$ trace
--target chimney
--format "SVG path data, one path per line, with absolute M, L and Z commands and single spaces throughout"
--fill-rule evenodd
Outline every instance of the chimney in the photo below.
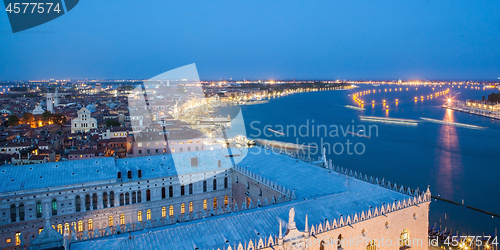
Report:
M 191 166 L 193 167 L 197 167 L 198 165 L 198 158 L 196 157 L 192 157 L 191 160 Z

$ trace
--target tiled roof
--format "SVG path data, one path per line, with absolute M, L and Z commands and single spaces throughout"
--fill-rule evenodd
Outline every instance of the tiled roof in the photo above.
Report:
M 397 192 L 325 169 L 302 162 L 284 155 L 275 154 L 260 148 L 251 148 L 245 159 L 238 164 L 242 166 L 248 166 L 249 170 L 260 174 L 267 179 L 276 180 L 279 185 L 296 189 L 297 199 L 289 202 L 276 204 L 182 223 L 134 232 L 129 235 L 125 234 L 73 243 L 70 249 L 94 249 L 98 248 L 129 249 L 219 249 L 227 248 L 230 244 L 234 250 L 236 244 L 246 242 L 250 240 L 267 239 L 271 236 L 277 236 L 279 229 L 278 225 L 280 220 L 284 222 L 288 220 L 289 211 L 293 206 L 296 213 L 295 220 L 298 230 L 304 230 L 306 213 L 309 220 L 309 226 L 337 219 L 342 215 L 344 219 L 355 213 L 365 212 L 371 208 L 380 207 L 383 203 L 389 204 L 397 200 L 409 199 L 408 195 Z
M 137 170 L 142 169 L 142 175 L 141 180 L 207 171 L 223 171 L 231 167 L 231 162 L 228 158 L 224 159 L 218 149 L 213 151 L 201 151 L 159 155 L 140 157 L 116 159 L 109 157 L 84 160 L 79 160 L 67 162 L 54 162 L 32 165 L 10 166 L 0 166 L 0 193 L 43 188 L 55 188 L 68 185 L 83 185 L 91 183 L 114 183 L 118 181 L 117 176 L 118 171 L 122 172 L 123 181 L 138 181 Z M 198 167 L 191 167 L 191 158 L 199 157 Z M 129 170 L 134 172 L 131 179 L 124 178 Z M 219 169 L 217 162 L 218 159 L 222 159 L 222 164 Z

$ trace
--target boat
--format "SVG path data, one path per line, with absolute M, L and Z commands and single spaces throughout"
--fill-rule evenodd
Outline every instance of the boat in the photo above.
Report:
M 378 87 L 381 85 L 379 84 L 374 84 L 371 86 Z

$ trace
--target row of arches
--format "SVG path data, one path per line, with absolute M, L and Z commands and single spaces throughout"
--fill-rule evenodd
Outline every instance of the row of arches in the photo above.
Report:
M 130 170 L 128 171 L 127 172 L 127 177 L 128 179 L 132 179 L 133 178 L 132 173 L 132 171 Z M 140 168 L 137 172 L 137 176 L 138 178 L 142 178 L 142 171 Z M 121 171 L 117 173 L 117 177 L 118 179 L 122 179 L 122 173 Z
M 410 235 L 409 230 L 405 228 L 406 229 L 403 229 L 400 235 L 399 240 L 396 244 L 400 247 L 401 250 L 404 249 L 408 248 L 411 244 L 410 239 Z M 321 250 L 325 250 L 325 246 L 336 246 L 338 250 L 342 250 L 343 248 L 343 239 L 342 234 L 339 234 L 336 241 L 331 241 L 327 243 L 323 240 L 320 243 L 319 249 Z M 380 244 L 381 243 L 377 240 L 370 240 L 366 246 L 366 250 L 377 250 Z

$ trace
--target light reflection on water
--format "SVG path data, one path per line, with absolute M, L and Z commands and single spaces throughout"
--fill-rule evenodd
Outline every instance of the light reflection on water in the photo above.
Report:
M 438 147 L 436 149 L 437 160 L 434 165 L 438 169 L 438 173 L 436 183 L 438 189 L 452 197 L 454 196 L 454 179 L 461 179 L 462 175 L 462 161 L 460 151 L 459 142 L 457 134 L 456 127 L 451 125 L 442 125 L 436 138 Z M 444 116 L 443 121 L 450 122 L 455 122 L 452 109 L 447 109 Z
M 500 213 L 500 190 L 498 186 L 498 176 L 500 172 L 498 165 L 498 138 L 500 138 L 500 122 L 460 112 L 444 110 L 441 106 L 449 96 L 456 100 L 479 99 L 483 96 L 492 93 L 479 90 L 457 91 L 427 99 L 420 97 L 454 88 L 445 85 L 441 88 L 421 87 L 411 87 L 403 91 L 375 91 L 370 95 L 361 97 L 366 102 L 375 104 L 363 105 L 364 111 L 348 109 L 344 105 L 355 105 L 351 94 L 374 88 L 365 86 L 351 91 L 312 92 L 274 99 L 266 104 L 242 106 L 248 135 L 255 131 L 249 124 L 253 121 L 259 121 L 258 128 L 262 131 L 266 125 L 305 125 L 306 119 L 315 120 L 315 124 L 340 125 L 360 124 L 359 115 L 419 120 L 422 117 L 487 127 L 484 131 L 427 122 L 419 122 L 417 126 L 408 126 L 378 123 L 379 136 L 373 136 L 369 139 L 350 136 L 346 138 L 323 138 L 332 144 L 350 139 L 352 143 L 363 142 L 366 146 L 366 152 L 362 155 L 327 155 L 335 164 L 369 175 L 393 181 L 402 185 L 425 190 L 429 184 L 433 195 L 460 203 L 464 198 L 465 204 L 495 213 Z M 491 234 L 495 228 L 500 228 L 499 218 L 472 210 L 463 206 L 437 200 L 433 200 L 429 214 L 430 225 L 438 224 L 470 235 Z M 293 136 L 278 137 L 274 134 L 270 137 L 258 136 L 258 138 L 290 142 L 295 143 L 297 138 Z M 316 142 L 319 146 L 321 137 L 299 138 L 301 143 Z M 382 104 L 384 99 L 389 107 L 388 112 Z

